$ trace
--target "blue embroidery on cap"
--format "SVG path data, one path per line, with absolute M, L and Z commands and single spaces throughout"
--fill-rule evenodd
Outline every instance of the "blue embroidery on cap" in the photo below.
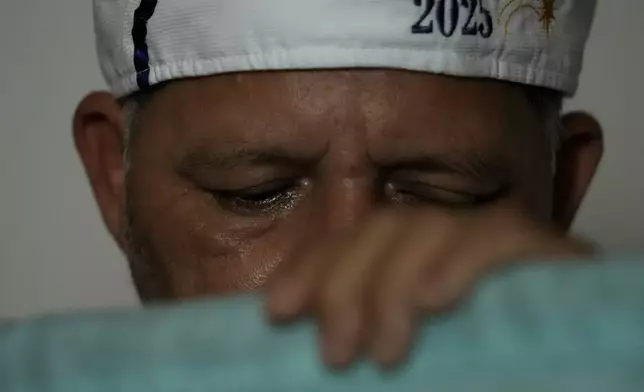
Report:
M 143 89 L 150 86 L 150 61 L 147 42 L 148 28 L 147 24 L 154 14 L 158 0 L 142 0 L 139 6 L 135 11 L 132 31 L 132 35 L 134 46 L 134 64 L 137 75 L 137 83 L 140 89 Z
M 414 0 L 414 4 L 418 7 L 424 7 L 424 10 L 417 22 L 413 24 L 411 30 L 412 34 L 434 34 L 435 30 L 434 24 L 435 22 L 441 35 L 447 38 L 451 37 L 456 33 L 459 25 L 462 25 L 460 33 L 466 36 L 479 36 L 485 38 L 489 38 L 494 31 L 493 19 L 490 11 L 483 6 L 483 0 Z

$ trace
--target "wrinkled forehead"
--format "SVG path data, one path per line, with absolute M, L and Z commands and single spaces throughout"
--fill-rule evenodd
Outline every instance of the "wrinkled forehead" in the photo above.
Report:
M 534 115 L 528 103 L 523 86 L 484 79 L 459 78 L 396 70 L 331 70 L 327 71 L 289 71 L 231 74 L 181 80 L 169 83 L 158 89 L 146 105 L 144 127 L 154 130 L 155 140 L 167 137 L 173 140 L 167 143 L 178 149 L 200 147 L 222 150 L 265 149 L 321 150 L 330 144 L 350 139 L 374 155 L 398 155 L 418 150 L 447 151 L 484 149 L 498 145 L 500 140 L 523 132 L 522 140 L 530 140 L 526 126 L 534 126 Z

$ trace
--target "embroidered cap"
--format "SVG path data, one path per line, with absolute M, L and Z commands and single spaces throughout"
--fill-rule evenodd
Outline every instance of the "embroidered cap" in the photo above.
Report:
M 348 68 L 390 68 L 471 77 L 491 78 L 556 89 L 570 96 L 576 92 L 585 48 L 595 11 L 596 0 L 165 0 L 94 0 L 94 8 L 99 62 L 113 94 L 122 97 L 165 81 L 240 71 Z

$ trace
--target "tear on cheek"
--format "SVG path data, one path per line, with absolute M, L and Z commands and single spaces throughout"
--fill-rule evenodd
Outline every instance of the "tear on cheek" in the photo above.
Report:
M 249 253 L 241 256 L 245 261 L 247 274 L 246 272 L 241 280 L 241 284 L 240 288 L 246 291 L 255 291 L 264 288 L 273 275 L 277 273 L 278 267 L 282 264 L 283 258 L 282 256 L 272 257 L 257 257 Z

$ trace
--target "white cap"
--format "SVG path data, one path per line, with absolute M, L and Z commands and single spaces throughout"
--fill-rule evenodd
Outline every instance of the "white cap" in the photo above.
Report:
M 595 11 L 596 0 L 164 0 L 94 0 L 94 7 L 99 61 L 105 77 L 113 93 L 121 97 L 168 80 L 243 71 L 348 68 L 391 68 L 468 77 L 485 77 L 550 88 L 572 96 L 577 89 L 584 51 Z

